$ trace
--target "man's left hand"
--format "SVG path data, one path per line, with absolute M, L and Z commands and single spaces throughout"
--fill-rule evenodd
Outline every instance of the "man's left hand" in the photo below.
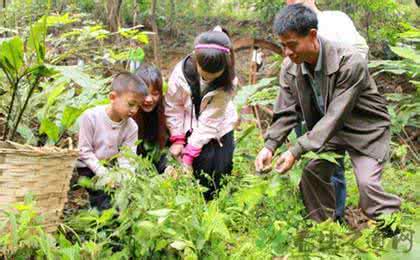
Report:
M 296 159 L 290 151 L 285 151 L 280 157 L 276 163 L 276 165 L 275 169 L 278 173 L 282 174 L 285 173 L 292 168 L 296 160 Z

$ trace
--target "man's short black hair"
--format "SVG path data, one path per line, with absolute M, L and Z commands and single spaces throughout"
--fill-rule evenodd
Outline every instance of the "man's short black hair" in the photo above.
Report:
M 273 30 L 276 35 L 282 35 L 289 32 L 294 32 L 301 36 L 306 36 L 311 29 L 318 29 L 318 20 L 315 12 L 308 7 L 302 4 L 293 4 L 286 7 L 279 11 L 276 16 L 273 23 Z

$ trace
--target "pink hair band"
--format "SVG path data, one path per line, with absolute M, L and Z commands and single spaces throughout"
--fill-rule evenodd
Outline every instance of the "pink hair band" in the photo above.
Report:
M 216 49 L 221 51 L 225 53 L 230 53 L 230 49 L 220 45 L 216 44 L 197 44 L 195 47 L 195 49 Z

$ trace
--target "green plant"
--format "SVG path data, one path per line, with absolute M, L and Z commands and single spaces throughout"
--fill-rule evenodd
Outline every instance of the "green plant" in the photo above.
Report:
M 399 35 L 400 39 L 399 46 L 391 47 L 391 50 L 400 57 L 400 60 L 378 60 L 370 62 L 369 67 L 377 70 L 373 75 L 375 76 L 381 73 L 389 73 L 399 75 L 404 75 L 409 78 L 409 82 L 415 86 L 415 92 L 402 94 L 396 93 L 387 94 L 387 98 L 392 104 L 390 107 L 390 112 L 392 123 L 392 132 L 406 142 L 414 158 L 418 162 L 420 158 L 414 144 L 410 141 L 405 141 L 406 140 L 411 140 L 406 131 L 406 127 L 420 128 L 420 118 L 419 114 L 420 108 L 420 51 L 414 47 L 406 44 L 420 40 L 420 31 L 414 28 Z
M 32 109 L 36 117 L 31 118 L 36 121 L 35 125 L 39 125 L 39 129 L 27 129 L 33 132 L 38 131 L 38 135 L 46 134 L 48 138 L 46 143 L 51 144 L 58 144 L 62 138 L 68 135 L 76 133 L 74 126 L 79 116 L 87 109 L 99 105 L 108 103 L 106 96 L 108 91 L 104 87 L 109 82 L 109 78 L 104 79 L 98 78 L 94 79 L 82 71 L 79 67 L 71 66 L 51 66 L 49 67 L 59 72 L 50 85 L 42 84 L 42 91 L 34 97 L 34 103 Z
M 143 258 L 204 259 L 270 259 L 274 256 L 294 258 L 351 258 L 358 259 L 381 257 L 390 247 L 382 248 L 382 243 L 388 244 L 395 240 L 382 238 L 374 226 L 357 233 L 332 221 L 317 224 L 306 219 L 306 213 L 302 204 L 298 187 L 301 172 L 308 159 L 324 159 L 334 161 L 337 156 L 332 154 L 309 154 L 293 168 L 287 176 L 279 176 L 274 172 L 264 176 L 258 176 L 253 173 L 253 161 L 262 143 L 255 126 L 245 138 L 254 142 L 240 142 L 235 153 L 233 175 L 225 179 L 226 183 L 215 200 L 206 203 L 201 194 L 203 188 L 191 177 L 182 175 L 178 166 L 174 165 L 181 175 L 177 180 L 165 175 L 158 175 L 150 160 L 123 152 L 136 167 L 136 173 L 115 167 L 111 172 L 111 179 L 120 175 L 130 176 L 123 179 L 119 188 L 105 188 L 113 197 L 111 209 L 100 212 L 90 209 L 81 211 L 75 215 L 67 216 L 61 231 L 53 236 L 43 235 L 42 230 L 33 228 L 37 215 L 32 214 L 30 225 L 17 225 L 21 231 L 14 251 L 4 251 L 7 257 L 17 256 L 15 252 L 25 252 L 24 256 L 36 256 L 51 259 L 61 258 L 70 259 L 94 259 L 103 258 L 120 259 Z M 395 192 L 403 191 L 402 196 L 409 196 L 415 191 L 414 182 L 416 178 L 415 172 L 410 174 L 398 170 L 390 164 L 384 177 L 388 186 L 398 188 Z M 409 227 L 416 212 L 414 204 L 405 204 L 402 215 L 393 215 L 397 220 L 386 218 L 385 222 L 397 223 L 402 228 Z M 24 210 L 14 213 L 15 218 L 26 219 L 31 207 L 25 206 Z M 10 232 L 0 235 L 0 246 L 11 244 Z M 357 187 L 351 190 L 357 197 Z M 349 177 L 349 185 L 355 185 Z M 413 198 L 405 197 L 412 202 Z
M 34 255 L 43 256 L 43 253 L 37 253 L 37 249 L 43 245 L 50 244 L 53 239 L 50 235 L 45 234 L 42 228 L 42 220 L 36 211 L 36 206 L 30 195 L 26 195 L 24 203 L 15 204 L 10 210 L 2 212 L 6 218 L 0 224 L 0 230 L 2 231 L 2 235 L 0 238 L 0 256 L 18 258 L 27 258 Z
M 31 27 L 26 46 L 24 46 L 24 42 L 21 37 L 17 36 L 2 42 L 0 50 L 0 67 L 8 83 L 7 91 L 11 92 L 11 97 L 7 107 L 5 128 L 3 136 L 3 140 L 9 139 L 13 140 L 15 136 L 23 115 L 33 94 L 39 86 L 43 78 L 50 76 L 54 73 L 44 65 L 45 56 L 46 17 L 43 17 Z M 13 130 L 9 135 L 9 129 Z M 26 48 L 26 54 L 24 51 Z M 14 120 L 11 118 L 17 118 Z
M 118 48 L 105 42 L 114 35 L 105 30 L 99 25 L 87 25 L 79 29 L 80 17 L 75 15 L 64 14 L 44 17 L 35 24 L 29 32 L 28 43 L 26 48 L 20 36 L 16 36 L 3 42 L 0 60 L 3 74 L 0 73 L 0 77 L 4 77 L 8 84 L 0 84 L 0 93 L 2 97 L 0 105 L 6 115 L 6 127 L 2 137 L 16 140 L 18 134 L 23 138 L 25 142 L 33 145 L 52 144 L 58 144 L 64 137 L 75 133 L 74 126 L 79 115 L 88 108 L 100 104 L 106 103 L 106 96 L 108 91 L 104 87 L 108 85 L 110 77 L 90 76 L 90 74 L 97 74 L 97 67 L 102 71 L 99 75 L 108 73 L 106 67 L 95 65 L 105 59 L 113 64 L 124 62 L 128 63 L 132 49 L 113 51 Z M 141 31 L 131 28 L 122 28 L 117 34 L 127 41 L 139 44 L 146 44 L 148 40 L 147 36 Z M 135 60 L 143 59 L 145 53 L 139 46 L 136 50 Z M 79 66 L 67 66 L 68 61 L 77 58 Z M 53 33 L 46 38 L 47 29 Z M 60 48 L 65 48 L 66 52 L 56 51 Z M 71 26 L 76 26 L 72 30 L 68 31 Z M 84 52 L 86 56 L 78 55 Z M 27 53 L 22 53 L 25 48 Z M 55 33 L 59 30 L 60 34 Z
M 342 11 L 351 17 L 357 29 L 366 40 L 370 48 L 370 53 L 376 57 L 383 57 L 389 55 L 385 46 L 389 45 L 394 45 L 398 39 L 398 33 L 406 31 L 412 21 L 410 14 L 415 16 L 416 8 L 410 7 L 409 4 L 391 0 L 358 0 L 346 1 L 348 0 L 330 1 L 317 1 L 318 7 L 322 10 L 337 10 Z

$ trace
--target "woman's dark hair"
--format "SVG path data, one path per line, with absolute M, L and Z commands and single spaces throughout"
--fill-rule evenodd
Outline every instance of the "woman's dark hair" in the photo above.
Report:
M 230 50 L 228 52 L 215 48 L 205 48 L 195 49 L 194 55 L 191 55 L 190 60 L 186 62 L 186 66 L 184 68 L 184 72 L 191 76 L 195 76 L 195 81 L 199 81 L 197 69 L 197 63 L 204 70 L 208 72 L 213 73 L 224 70 L 221 76 L 209 84 L 212 86 L 219 87 L 223 87 L 225 91 L 229 91 L 233 89 L 233 81 L 235 77 L 235 66 L 233 49 L 232 44 L 227 34 L 222 31 L 209 31 L 201 34 L 195 39 L 194 46 L 201 44 L 214 44 Z
M 139 139 L 146 141 L 152 142 L 158 144 L 161 149 L 165 146 L 167 139 L 167 135 L 166 122 L 164 114 L 163 95 L 163 83 L 161 74 L 158 68 L 153 65 L 146 64 L 142 64 L 139 69 L 135 73 L 135 75 L 143 80 L 146 84 L 148 88 L 152 87 L 154 89 L 158 91 L 160 95 L 160 99 L 157 104 L 154 110 L 150 112 L 145 112 L 140 108 L 134 118 L 138 125 L 138 135 Z M 138 148 L 138 155 L 140 152 Z

